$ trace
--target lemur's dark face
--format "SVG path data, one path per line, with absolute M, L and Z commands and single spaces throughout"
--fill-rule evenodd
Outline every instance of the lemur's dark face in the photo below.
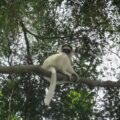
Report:
M 65 54 L 70 54 L 72 51 L 72 47 L 68 45 L 63 45 L 62 48 L 62 52 L 67 53 Z

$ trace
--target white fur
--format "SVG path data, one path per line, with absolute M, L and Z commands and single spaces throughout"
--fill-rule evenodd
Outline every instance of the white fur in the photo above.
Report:
M 74 74 L 75 74 L 78 79 L 78 76 L 74 70 L 71 65 L 71 57 L 73 56 L 65 54 L 64 52 L 60 52 L 60 53 L 49 56 L 44 62 L 42 66 L 42 68 L 47 70 L 51 71 L 51 74 L 52 72 L 51 78 L 47 78 L 48 81 L 50 81 L 50 86 L 47 94 L 46 95 L 44 100 L 45 104 L 45 105 L 49 106 L 50 103 L 52 98 L 54 95 L 55 90 L 57 82 L 56 70 L 57 71 L 61 71 L 62 73 L 67 75 L 71 80 L 71 75 Z
M 48 92 L 45 97 L 44 102 L 46 106 L 49 106 L 50 103 L 53 96 L 54 96 L 56 85 L 56 71 L 54 67 L 50 67 L 49 70 L 50 71 L 52 72 L 51 79 L 50 87 L 49 88 Z

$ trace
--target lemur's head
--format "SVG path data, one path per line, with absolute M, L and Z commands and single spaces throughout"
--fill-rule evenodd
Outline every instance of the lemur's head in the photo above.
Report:
M 63 46 L 62 44 L 61 51 L 67 54 L 68 55 L 72 53 L 73 51 L 73 50 L 72 46 L 68 45 L 69 44 L 64 44 Z

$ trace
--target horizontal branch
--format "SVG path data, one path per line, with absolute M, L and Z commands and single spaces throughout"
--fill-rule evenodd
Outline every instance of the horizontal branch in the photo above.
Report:
M 5 74 L 24 74 L 28 73 L 33 74 L 33 73 L 44 76 L 49 77 L 51 76 L 51 72 L 45 70 L 40 67 L 40 65 L 24 65 L 20 66 L 9 66 L 11 67 L 5 66 L 0 66 L 0 73 Z M 72 79 L 71 81 L 78 83 L 86 84 L 86 85 L 94 87 L 112 87 L 110 88 L 115 87 L 120 87 L 120 82 L 118 81 L 119 82 L 109 81 L 105 81 L 91 80 L 88 78 L 81 77 L 78 82 L 77 80 L 76 82 L 76 78 L 73 76 L 72 75 Z M 68 77 L 67 76 L 60 73 L 57 73 L 57 77 L 59 81 L 64 81 L 68 79 Z M 70 82 L 69 80 L 68 82 Z

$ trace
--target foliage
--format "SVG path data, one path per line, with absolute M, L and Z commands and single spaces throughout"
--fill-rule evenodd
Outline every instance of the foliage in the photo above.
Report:
M 70 90 L 70 92 L 65 100 L 65 114 L 68 114 L 68 119 L 69 119 L 73 118 L 74 115 L 74 118 L 84 120 L 85 119 L 90 119 L 90 115 L 91 117 L 93 113 L 93 103 L 94 105 L 93 95 L 92 93 L 85 90 L 81 90 L 78 92 L 72 90 L 71 92 Z
M 74 66 L 79 75 L 83 77 L 89 77 L 93 79 L 97 78 L 101 73 L 97 71 L 97 67 L 102 63 L 102 56 L 106 54 L 106 48 L 120 47 L 119 35 L 120 29 L 119 30 L 120 22 L 119 24 L 120 16 L 119 17 L 120 9 L 120 5 L 119 0 L 112 0 L 108 1 L 102 0 L 37 0 L 2 0 L 0 3 L 0 64 L 10 66 L 14 65 L 29 64 L 41 64 L 44 59 L 48 56 L 56 52 L 58 46 L 65 43 L 69 43 L 76 47 L 79 46 L 80 50 L 78 55 L 74 62 Z M 41 76 L 27 74 L 19 75 L 0 75 L 0 120 L 18 120 L 22 118 L 24 120 L 37 120 L 45 118 L 55 120 L 69 119 L 71 120 L 75 119 L 88 120 L 94 118 L 98 119 L 102 115 L 106 119 L 105 113 L 99 110 L 99 112 L 94 114 L 94 108 L 97 101 L 95 93 L 93 94 L 94 89 L 81 84 L 73 85 L 75 84 L 57 86 L 56 93 L 54 98 L 49 109 L 47 110 L 44 105 L 43 101 L 45 93 L 45 88 L 48 87 L 48 83 L 43 80 Z M 106 103 L 103 109 L 110 113 L 107 118 L 112 118 L 110 117 L 114 112 L 115 119 L 119 119 L 119 93 L 118 88 L 114 90 L 109 90 L 107 91 L 103 90 L 105 95 L 104 103 Z M 111 106 L 115 107 L 112 110 Z M 114 104 L 110 103 L 113 102 Z
M 118 97 L 120 93 L 119 92 L 119 88 L 116 88 L 112 89 L 108 89 L 104 97 L 105 101 L 105 106 L 106 104 L 105 110 L 109 112 L 104 114 L 107 116 L 110 116 L 110 119 L 120 119 L 120 115 L 119 117 L 120 111 L 120 101 L 119 103 L 120 99 L 119 97 Z

